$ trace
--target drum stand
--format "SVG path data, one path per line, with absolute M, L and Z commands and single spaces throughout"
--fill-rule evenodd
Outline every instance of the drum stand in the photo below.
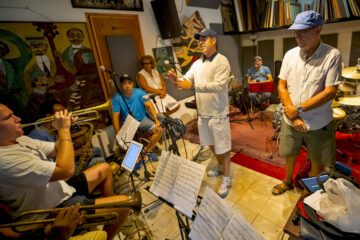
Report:
M 230 120 L 230 122 L 239 123 L 239 124 L 243 122 L 241 121 L 247 121 L 245 122 L 249 123 L 249 124 L 253 131 L 254 129 L 254 128 L 251 122 L 254 119 L 251 119 L 250 114 L 250 109 L 248 109 L 245 103 L 244 97 L 244 93 L 242 94 L 241 95 L 242 101 L 241 101 L 246 112 L 247 116 L 247 118 L 245 119 L 236 119 Z M 240 109 L 241 109 L 241 106 L 236 106 Z M 239 113 L 235 113 L 235 115 L 237 114 Z

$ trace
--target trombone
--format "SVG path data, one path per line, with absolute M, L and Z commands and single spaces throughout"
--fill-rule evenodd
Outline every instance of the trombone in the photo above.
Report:
M 56 213 L 67 208 L 57 208 L 55 209 L 37 210 L 24 212 L 19 215 L 14 221 L 13 223 L 5 224 L 1 224 L 0 228 L 7 228 L 11 227 L 14 231 L 22 233 L 38 229 L 42 229 L 46 227 L 46 224 L 54 222 L 55 218 L 46 219 L 40 220 L 32 220 L 18 221 L 19 219 L 31 217 L 40 216 L 44 214 Z M 139 215 L 141 209 L 142 201 L 141 192 L 136 192 L 132 199 L 124 201 L 112 203 L 108 203 L 92 205 L 84 205 L 79 207 L 79 210 L 109 209 L 116 208 L 131 208 L 135 215 Z M 83 216 L 85 222 L 80 226 L 85 228 L 90 226 L 97 225 L 110 224 L 114 223 L 118 220 L 119 214 L 116 212 L 107 213 L 89 214 Z M 31 225 L 36 225 L 32 228 L 26 228 L 26 230 L 20 230 L 15 228 L 20 227 L 24 227 Z
M 112 111 L 112 107 L 111 100 L 109 100 L 105 103 L 97 106 L 79 110 L 72 112 L 72 116 L 74 117 L 78 116 L 78 117 L 86 115 L 90 116 L 79 118 L 79 120 L 75 123 L 87 122 L 99 119 L 101 115 L 100 115 L 98 111 L 109 110 L 107 111 Z M 38 126 L 38 125 L 54 121 L 54 118 L 55 117 L 52 116 L 48 117 L 42 118 L 32 123 L 22 124 L 21 127 L 24 128 L 32 126 Z M 92 114 L 94 115 L 92 117 L 91 114 Z

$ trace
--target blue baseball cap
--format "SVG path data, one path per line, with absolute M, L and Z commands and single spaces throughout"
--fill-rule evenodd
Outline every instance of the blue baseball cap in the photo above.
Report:
M 311 27 L 315 27 L 322 26 L 323 22 L 323 19 L 321 15 L 315 11 L 311 10 L 307 11 L 305 11 L 298 14 L 297 14 L 296 18 L 294 22 L 288 29 L 289 30 L 302 30 Z
M 200 39 L 200 36 L 209 37 L 216 37 L 216 32 L 210 29 L 203 29 L 202 31 L 194 34 L 194 38 L 198 40 Z

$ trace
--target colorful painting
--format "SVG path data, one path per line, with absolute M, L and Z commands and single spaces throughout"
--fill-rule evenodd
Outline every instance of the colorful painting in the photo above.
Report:
M 84 8 L 105 9 L 118 10 L 137 11 L 143 11 L 143 4 L 142 0 L 104 0 L 106 1 L 100 0 L 71 0 L 72 6 L 75 8 Z
M 202 29 L 206 28 L 204 23 L 197 10 L 182 26 L 181 35 L 179 38 L 172 39 L 173 47 L 174 45 L 174 50 L 183 73 L 186 73 L 194 62 L 202 56 L 202 54 L 200 50 L 198 41 L 194 38 L 194 34 L 201 31 Z
M 8 106 L 19 116 L 23 118 L 23 122 L 31 122 L 40 118 L 39 107 L 47 100 L 57 100 L 67 108 L 73 111 L 99 105 L 105 102 L 105 97 L 101 85 L 88 36 L 85 23 L 63 23 L 37 22 L 35 23 L 0 23 L 0 101 Z

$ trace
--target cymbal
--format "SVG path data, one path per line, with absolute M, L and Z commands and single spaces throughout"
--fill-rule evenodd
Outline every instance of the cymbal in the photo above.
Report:
M 350 79 L 359 80 L 360 80 L 360 69 L 359 71 L 358 67 L 354 66 L 355 67 L 350 67 L 342 69 L 342 77 Z
M 339 85 L 339 90 L 344 92 L 351 91 L 355 90 L 356 88 L 357 87 L 353 84 L 345 81 L 343 82 Z

